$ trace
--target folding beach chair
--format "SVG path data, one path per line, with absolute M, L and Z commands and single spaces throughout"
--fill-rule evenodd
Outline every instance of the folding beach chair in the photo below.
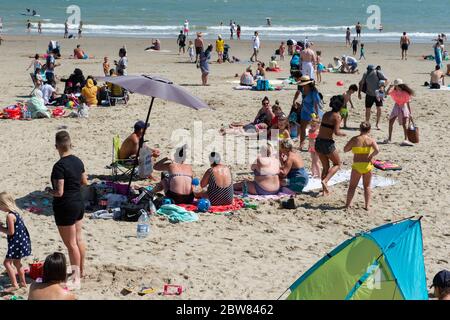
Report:
M 120 102 L 125 104 L 126 106 L 128 103 L 129 99 L 129 95 L 128 91 L 113 84 L 111 84 L 111 85 L 107 87 L 106 92 L 107 95 L 106 100 L 108 101 L 108 105 L 110 106 L 114 106 L 118 103 Z M 120 94 L 118 94 L 118 91 L 120 91 Z
M 111 169 L 112 173 L 113 180 L 116 181 L 120 178 L 129 178 L 132 172 L 133 168 L 133 162 L 129 159 L 119 159 L 119 153 L 121 142 L 119 135 L 113 136 L 113 138 L 112 161 L 110 165 L 105 168 Z

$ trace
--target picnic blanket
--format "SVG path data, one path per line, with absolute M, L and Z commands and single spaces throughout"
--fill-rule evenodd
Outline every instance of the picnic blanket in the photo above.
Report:
M 272 195 L 253 195 L 249 194 L 248 197 L 249 199 L 260 200 L 276 200 L 284 198 L 289 197 L 296 194 L 296 193 L 287 188 L 283 187 L 282 187 L 278 194 Z M 243 195 L 242 191 L 235 191 L 235 194 L 238 195 L 242 196 Z
M 198 216 L 195 212 L 188 211 L 180 206 L 171 204 L 169 205 L 165 205 L 161 206 L 157 212 L 158 215 L 166 216 L 171 223 L 188 222 L 193 222 L 198 221 Z
M 282 85 L 284 80 L 276 79 L 269 79 L 269 84 L 272 85 Z M 227 83 L 237 84 L 240 85 L 240 80 L 230 80 L 232 81 L 227 81 Z
M 243 200 L 238 198 L 234 198 L 233 200 L 233 204 L 229 205 L 213 206 L 210 207 L 208 211 L 210 213 L 218 213 L 225 212 L 236 211 L 244 207 L 245 205 Z M 197 211 L 197 206 L 196 202 L 193 204 L 181 204 L 177 205 L 191 212 Z

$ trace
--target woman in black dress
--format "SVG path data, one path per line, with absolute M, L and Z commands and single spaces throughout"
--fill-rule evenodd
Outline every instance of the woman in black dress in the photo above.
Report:
M 87 178 L 82 161 L 71 153 L 71 141 L 69 133 L 65 131 L 61 131 L 56 134 L 56 142 L 55 146 L 61 158 L 53 167 L 51 178 L 53 189 L 47 187 L 47 191 L 54 197 L 53 202 L 53 208 L 55 221 L 62 239 L 68 250 L 70 262 L 74 273 L 80 272 L 80 277 L 83 277 L 85 253 L 86 249 L 85 244 L 82 238 L 82 221 L 84 214 L 84 205 L 81 194 L 81 185 L 87 185 Z

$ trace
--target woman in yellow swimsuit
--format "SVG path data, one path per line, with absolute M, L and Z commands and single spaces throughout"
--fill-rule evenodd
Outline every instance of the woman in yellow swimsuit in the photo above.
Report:
M 365 205 L 364 209 L 369 210 L 371 191 L 371 184 L 373 164 L 374 157 L 379 153 L 379 148 L 375 140 L 369 136 L 371 126 L 369 122 L 362 122 L 360 125 L 360 135 L 354 137 L 348 142 L 344 148 L 344 152 L 352 151 L 354 156 L 350 181 L 349 187 L 347 195 L 346 208 L 349 208 L 355 193 L 356 188 L 362 175 L 364 190 Z

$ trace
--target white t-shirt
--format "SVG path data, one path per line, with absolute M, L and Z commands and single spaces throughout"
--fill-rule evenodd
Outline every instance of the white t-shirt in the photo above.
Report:
M 55 90 L 50 84 L 46 84 L 42 86 L 41 91 L 43 95 L 43 99 L 45 104 L 47 105 L 49 102 L 49 100 Z
M 346 63 L 350 65 L 353 64 L 357 64 L 357 60 L 353 57 L 349 56 L 347 56 L 345 60 Z
M 253 48 L 255 49 L 259 49 L 260 47 L 260 41 L 259 36 L 254 36 L 253 39 Z
M 185 22 L 184 25 L 184 30 L 187 30 L 185 31 L 189 30 L 189 22 Z

